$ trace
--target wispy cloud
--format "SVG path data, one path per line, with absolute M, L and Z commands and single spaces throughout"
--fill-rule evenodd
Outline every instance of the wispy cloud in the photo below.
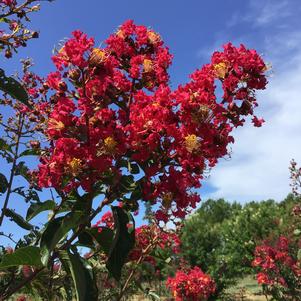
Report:
M 277 21 L 277 27 L 281 28 L 286 27 L 286 24 L 278 21 L 286 19 L 293 15 L 299 9 L 298 5 L 294 6 L 290 4 L 295 1 L 289 0 L 253 0 L 248 2 L 247 11 L 243 14 L 237 12 L 232 15 L 227 24 L 228 27 L 232 27 L 245 22 L 250 24 L 255 27 L 264 27 L 269 25 Z
M 250 3 L 250 13 L 246 15 L 244 19 L 251 22 L 254 22 L 255 25 L 260 26 L 268 25 L 275 21 L 279 21 L 279 19 L 287 18 L 293 14 L 294 7 L 290 5 L 291 1 L 285 0 L 270 0 L 266 1 L 258 0 L 251 0 Z

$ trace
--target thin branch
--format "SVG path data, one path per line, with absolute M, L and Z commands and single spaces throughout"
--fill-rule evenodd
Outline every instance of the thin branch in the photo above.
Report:
M 23 287 L 30 282 L 43 270 L 44 270 L 44 267 L 43 267 L 34 271 L 30 276 L 26 278 L 18 284 L 13 288 L 9 290 L 1 296 L 0 297 L 0 301 L 2 301 L 6 300 L 12 295 Z
M 13 9 L 4 14 L 0 15 L 0 18 L 4 18 L 17 13 L 21 11 L 26 8 L 26 7 L 34 2 L 38 1 L 36 0 L 28 0 L 24 2 L 24 3 Z
M 116 300 L 116 301 L 120 301 L 122 298 L 129 284 L 137 269 L 137 266 L 141 263 L 145 256 L 146 255 L 151 251 L 158 238 L 157 234 L 147 247 L 143 250 L 141 255 L 137 261 L 136 262 L 135 268 L 133 268 L 127 279 L 124 284 Z
M 12 190 L 12 186 L 15 173 L 15 171 L 17 164 L 18 154 L 19 150 L 20 140 L 22 136 L 22 130 L 24 123 L 23 113 L 19 115 L 18 124 L 18 130 L 14 155 L 9 181 L 7 191 L 0 218 L 0 226 L 2 225 L 5 213 L 5 211 L 7 208 L 9 200 Z

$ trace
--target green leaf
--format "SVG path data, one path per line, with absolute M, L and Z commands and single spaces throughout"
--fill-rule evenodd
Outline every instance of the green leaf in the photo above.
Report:
M 2 22 L 9 23 L 10 23 L 10 20 L 7 18 L 4 17 L 0 18 L 0 20 L 1 24 Z
M 11 153 L 12 149 L 11 151 L 11 146 L 7 144 L 7 142 L 2 138 L 0 138 L 0 150 L 3 151 L 10 151 Z
M 15 250 L 14 252 L 10 254 L 6 254 L 2 257 L 2 261 L 0 263 L 0 269 L 16 266 L 25 265 L 40 267 L 42 266 L 40 251 L 41 250 L 37 247 L 32 246 L 29 246 L 21 248 Z
M 79 241 L 80 245 L 92 248 L 96 247 L 95 246 L 94 242 L 96 242 L 102 249 L 105 253 L 107 255 L 109 255 L 111 247 L 113 242 L 114 234 L 113 230 L 107 227 L 96 227 L 85 230 L 79 237 Z M 98 230 L 101 229 L 100 231 Z
M 104 252 L 108 255 L 110 251 L 110 249 L 112 245 L 114 234 L 113 230 L 107 227 L 95 227 L 88 229 L 83 232 L 79 235 L 79 243 L 80 245 L 92 248 L 96 247 L 95 246 L 95 242 L 99 245 L 100 245 Z
M 95 247 L 94 241 L 92 235 L 87 231 L 83 231 L 85 232 L 80 233 L 78 237 L 77 247 L 78 246 L 82 246 L 87 247 L 92 249 L 96 248 Z
M 115 230 L 115 234 L 109 254 L 106 266 L 109 271 L 116 280 L 119 281 L 121 276 L 121 271 L 123 266 L 126 261 L 128 255 L 134 246 L 135 242 L 135 234 L 134 227 L 135 229 L 134 221 L 131 215 L 127 212 L 126 212 L 121 208 L 117 206 L 112 206 L 112 209 L 114 218 Z M 134 224 L 132 228 L 128 228 L 128 225 L 130 222 Z
M 40 243 L 42 259 L 42 264 L 47 265 L 48 260 L 51 253 L 62 238 L 64 238 L 70 230 L 76 228 L 79 224 L 80 220 L 82 216 L 81 212 L 71 212 L 66 215 L 52 220 L 46 225 L 45 229 L 42 234 Z
M 32 203 L 29 208 L 27 212 L 26 219 L 28 221 L 30 220 L 43 211 L 52 210 L 56 207 L 56 203 L 52 200 L 48 200 L 44 202 L 34 203 Z
M 139 174 L 140 170 L 139 166 L 137 165 L 139 164 L 133 163 L 128 162 L 128 169 L 130 173 L 135 174 Z
M 135 189 L 136 185 L 133 175 L 124 175 L 121 177 L 120 184 L 120 191 L 123 192 L 128 193 L 126 192 L 133 191 Z
M 94 231 L 93 232 L 91 231 L 93 235 L 93 237 L 101 247 L 106 254 L 107 255 L 109 255 L 112 245 L 114 236 L 114 234 L 113 230 L 107 227 L 101 227 L 101 232 L 98 232 L 97 229 L 90 229 Z M 96 232 L 97 230 L 97 234 Z
M 16 176 L 20 175 L 24 177 L 28 182 L 29 180 L 29 168 L 26 166 L 24 161 L 20 161 L 16 167 L 15 174 Z
M 159 296 L 153 292 L 152 293 L 151 291 L 147 293 L 148 294 L 146 295 L 151 297 L 151 300 L 161 300 Z
M 5 216 L 9 217 L 12 220 L 21 227 L 27 230 L 31 230 L 33 229 L 33 225 L 32 225 L 25 220 L 24 220 L 22 216 L 18 214 L 14 211 L 10 209 L 5 209 Z
M 76 301 L 98 301 L 98 293 L 92 268 L 89 264 L 88 261 L 81 257 L 77 253 L 73 254 L 68 251 L 64 252 L 60 252 L 60 257 L 62 261 L 65 266 L 67 265 L 71 273 L 75 288 L 76 294 Z
M 21 153 L 20 153 L 19 157 L 28 156 L 35 156 L 39 155 L 39 150 L 35 149 L 28 149 L 26 150 Z
M 0 68 L 0 90 L 1 90 L 5 93 L 6 93 L 15 99 L 21 102 L 27 106 L 31 108 L 31 107 L 28 102 L 28 95 L 25 89 L 24 88 L 18 81 L 11 77 L 7 77 L 5 74 L 4 70 Z
M 8 182 L 5 176 L 1 173 L 0 174 L 0 193 L 5 193 L 8 187 Z

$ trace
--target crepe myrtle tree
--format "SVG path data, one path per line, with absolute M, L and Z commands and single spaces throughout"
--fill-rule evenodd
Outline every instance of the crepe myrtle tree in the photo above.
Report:
M 2 115 L 0 123 L 4 134 L 0 141 L 0 153 L 11 167 L 10 177 L 0 173 L 1 192 L 3 199 L 0 223 L 9 218 L 29 233 L 16 242 L 11 233 L 0 233 L 13 241 L 14 247 L 2 247 L 0 267 L 0 299 L 5 300 L 13 295 L 24 298 L 26 294 L 36 294 L 43 298 L 89 300 L 121 300 L 127 291 L 139 265 L 150 259 L 155 249 L 168 247 L 172 249 L 177 247 L 174 230 L 166 230 L 165 224 L 171 221 L 178 225 L 180 221 L 201 200 L 196 190 L 200 187 L 205 172 L 216 165 L 219 159 L 228 154 L 228 145 L 234 142 L 232 131 L 243 124 L 250 115 L 255 126 L 260 127 L 264 120 L 254 116 L 254 109 L 257 105 L 255 91 L 265 89 L 267 66 L 255 50 L 249 50 L 244 46 L 236 47 L 229 43 L 223 46 L 223 50 L 214 52 L 209 63 L 192 73 L 188 82 L 173 90 L 170 88 L 168 69 L 172 61 L 172 56 L 158 33 L 151 29 L 128 20 L 104 42 L 101 48 L 96 46 L 94 40 L 78 30 L 74 31 L 71 38 L 61 44 L 52 58 L 55 68 L 45 79 L 31 73 L 29 61 L 23 61 L 24 75 L 17 80 L 2 75 L 0 88 L 4 93 L 0 104 L 14 113 L 11 118 Z M 183 293 L 179 275 L 186 275 L 197 282 L 198 275 L 211 279 L 196 267 L 177 273 L 175 283 L 170 277 L 169 286 L 178 300 L 185 296 L 208 298 L 215 284 L 210 281 L 210 288 Z M 136 230 L 133 215 L 144 202 L 154 207 L 153 223 Z M 15 194 L 23 197 L 28 206 L 26 215 L 9 208 Z M 27 168 L 28 154 L 37 156 L 39 163 L 35 171 Z M 43 225 L 34 223 L 34 217 L 45 211 L 50 212 Z M 12 11 L 18 10 L 15 1 L 2 1 L 1 5 Z M 28 184 L 15 188 L 13 178 L 23 176 Z M 104 291 L 99 288 L 111 285 L 111 293 L 104 297 Z M 223 91 L 221 99 L 216 96 L 217 82 Z M 45 201 L 45 191 L 51 192 L 51 198 Z M 100 278 L 96 277 L 98 270 L 103 271 Z
M 267 238 L 257 245 L 254 254 L 254 258 L 252 264 L 257 274 L 257 278 L 258 284 L 262 286 L 263 292 L 266 296 L 270 295 L 276 300 L 301 300 L 301 214 L 300 195 L 301 179 L 301 169 L 295 160 L 292 160 L 289 167 L 292 191 L 291 202 L 288 201 L 288 207 L 290 210 L 289 221 L 281 235 Z

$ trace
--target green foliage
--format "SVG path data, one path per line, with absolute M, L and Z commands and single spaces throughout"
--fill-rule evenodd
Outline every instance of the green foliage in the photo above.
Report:
M 7 77 L 5 74 L 4 70 L 0 68 L 0 90 L 9 95 L 14 99 L 15 99 L 30 107 L 29 103 L 28 102 L 28 96 L 26 91 L 24 88 L 18 81 L 11 77 Z
M 42 265 L 40 251 L 41 250 L 37 247 L 32 246 L 29 246 L 21 248 L 18 249 L 14 252 L 10 254 L 5 254 L 2 258 L 1 262 L 0 263 L 0 269 L 16 266 L 25 265 L 33 266 L 37 267 L 41 267 Z
M 4 211 L 4 215 L 7 217 L 8 217 L 13 221 L 19 226 L 26 230 L 32 230 L 33 228 L 33 226 L 25 220 L 24 221 L 23 217 L 14 211 L 6 208 Z
M 5 176 L 1 173 L 0 174 L 0 193 L 5 193 L 8 187 L 8 182 Z
M 85 246 L 94 249 L 95 247 L 95 243 L 100 246 L 100 248 L 104 251 L 106 255 L 109 255 L 111 247 L 113 242 L 114 232 L 110 228 L 104 227 L 100 227 L 98 228 L 91 228 L 86 230 L 79 235 L 79 245 Z
M 121 208 L 116 206 L 112 206 L 112 208 L 114 219 L 115 229 L 115 233 L 111 248 L 109 253 L 108 260 L 106 265 L 109 271 L 113 277 L 117 280 L 119 280 L 121 276 L 121 270 L 124 264 L 129 253 L 134 246 L 135 242 L 135 225 L 134 220 L 130 214 L 126 212 Z M 132 222 L 132 226 L 129 229 L 128 224 Z
M 189 217 L 185 222 L 182 235 L 182 250 L 184 256 L 192 266 L 197 265 L 201 267 L 203 271 L 210 274 L 216 282 L 217 286 L 217 296 L 222 295 L 225 289 L 234 283 L 239 278 L 245 275 L 252 273 L 251 262 L 253 258 L 255 247 L 261 241 L 271 236 L 277 236 L 286 229 L 291 221 L 291 209 L 298 200 L 290 194 L 284 201 L 278 204 L 272 200 L 257 202 L 251 202 L 242 206 L 236 203 L 231 204 L 222 199 L 216 201 L 210 200 L 203 203 L 196 213 Z
M 71 252 L 67 251 L 60 251 L 60 257 L 63 263 L 70 272 L 74 283 L 76 295 L 76 301 L 85 301 L 87 300 L 92 301 L 98 301 L 98 294 L 94 276 L 92 268 L 88 261 L 81 257 L 76 253 L 72 254 Z
M 81 212 L 72 212 L 64 216 L 56 218 L 50 221 L 46 226 L 42 234 L 40 243 L 42 258 L 43 265 L 47 265 L 49 257 L 51 253 L 55 248 L 58 243 L 67 235 L 70 230 L 76 228 L 81 220 L 82 214 Z
M 54 201 L 50 200 L 46 200 L 48 201 L 42 202 L 32 203 L 29 208 L 26 215 L 26 220 L 28 221 L 30 220 L 43 211 L 52 210 L 54 209 L 56 205 Z

